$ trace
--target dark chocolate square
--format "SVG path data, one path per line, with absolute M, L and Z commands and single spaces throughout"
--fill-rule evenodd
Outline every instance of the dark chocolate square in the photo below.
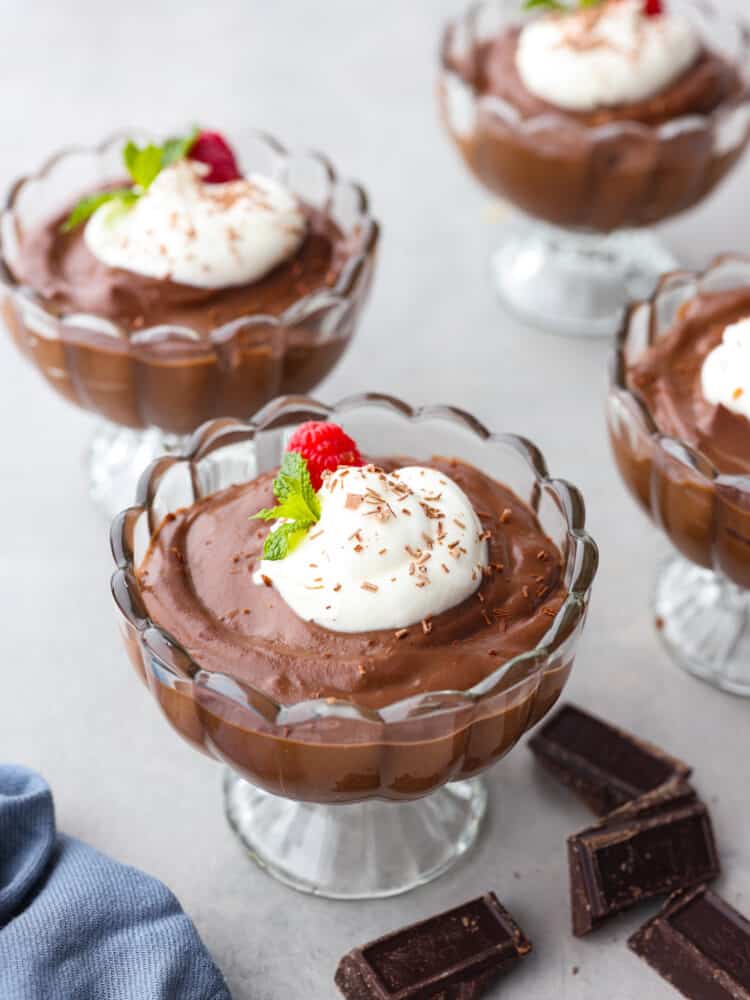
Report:
M 628 946 L 685 996 L 694 1000 L 750 1000 L 750 921 L 705 886 L 673 895 L 659 914 L 629 939 Z
M 531 944 L 508 912 L 501 905 L 493 892 L 451 910 L 400 930 L 354 950 L 340 961 L 335 982 L 347 1000 L 423 1000 L 447 996 L 470 1000 L 477 999 L 496 977 L 514 965 L 531 950 Z
M 705 806 L 688 786 L 677 785 L 659 801 L 647 796 L 640 809 L 636 803 L 568 840 L 573 930 L 577 936 L 584 936 L 610 917 L 645 900 L 709 881 L 719 874 L 719 862 L 709 815 Z
M 598 815 L 605 815 L 622 805 L 670 781 L 686 779 L 692 771 L 684 762 L 668 755 L 658 748 L 568 703 L 559 709 L 529 741 L 530 748 L 542 765 L 571 790 Z

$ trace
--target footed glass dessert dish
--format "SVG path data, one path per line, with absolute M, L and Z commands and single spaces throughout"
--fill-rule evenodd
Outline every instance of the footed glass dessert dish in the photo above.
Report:
M 750 476 L 722 473 L 700 449 L 679 438 L 660 432 L 653 413 L 628 381 L 628 373 L 650 349 L 671 336 L 677 321 L 693 325 L 696 331 L 720 329 L 737 314 L 750 315 L 750 259 L 731 255 L 720 258 L 704 274 L 680 271 L 665 276 L 651 299 L 633 304 L 627 313 L 614 356 L 608 406 L 609 433 L 618 468 L 633 497 L 675 546 L 676 554 L 663 566 L 656 583 L 653 607 L 657 631 L 678 665 L 709 684 L 735 694 L 750 696 Z M 726 433 L 728 416 L 724 411 L 708 425 L 714 437 Z M 745 454 L 750 458 L 750 429 L 745 440 Z
M 443 122 L 469 169 L 487 189 L 517 209 L 517 220 L 507 227 L 490 265 L 499 296 L 519 317 L 543 329 L 569 336 L 595 336 L 615 334 L 627 302 L 650 295 L 660 275 L 676 267 L 675 260 L 650 227 L 698 205 L 723 179 L 745 151 L 750 133 L 750 102 L 747 69 L 750 52 L 750 32 L 715 0 L 670 0 L 665 10 L 690 19 L 718 63 L 711 71 L 702 67 L 708 81 L 697 110 L 680 110 L 686 95 L 674 93 L 675 113 L 659 121 L 660 107 L 644 108 L 643 100 L 632 107 L 642 120 L 627 120 L 627 108 L 604 109 L 592 114 L 573 113 L 535 98 L 525 90 L 511 59 L 489 48 L 506 37 L 510 46 L 528 19 L 519 0 L 488 0 L 471 6 L 464 16 L 448 26 L 443 39 L 438 95 Z M 704 111 L 723 68 L 736 75 L 733 84 Z
M 219 415 L 246 418 L 279 393 L 307 392 L 335 367 L 353 336 L 371 285 L 379 228 L 370 215 L 367 197 L 361 186 L 341 179 L 332 165 L 317 153 L 290 152 L 266 133 L 245 130 L 235 146 L 244 170 L 282 182 L 320 223 L 336 233 L 335 268 L 307 292 L 292 257 L 290 279 L 278 268 L 259 281 L 251 309 L 223 308 L 222 294 L 235 295 L 236 288 L 203 289 L 135 276 L 140 284 L 132 290 L 122 269 L 110 267 L 112 291 L 100 297 L 110 314 L 69 309 L 59 291 L 69 280 L 79 287 L 92 286 L 93 265 L 77 249 L 42 288 L 24 282 L 23 240 L 47 224 L 50 243 L 63 230 L 51 221 L 67 211 L 79 195 L 123 184 L 123 149 L 126 140 L 153 141 L 146 133 L 120 133 L 92 148 L 74 148 L 57 153 L 40 170 L 21 179 L 10 189 L 0 219 L 0 317 L 19 349 L 57 393 L 100 418 L 85 460 L 93 499 L 109 519 L 131 501 L 142 470 L 159 455 L 179 452 L 198 425 Z M 140 303 L 161 314 L 158 323 L 113 320 L 119 309 L 129 320 Z M 169 284 L 176 318 L 161 315 L 170 311 L 158 287 Z M 211 323 L 214 316 L 231 315 L 231 320 Z M 46 256 L 56 266 L 54 247 Z M 191 325 L 190 314 L 201 322 Z
M 160 458 L 142 477 L 136 505 L 122 512 L 112 524 L 112 546 L 117 568 L 111 583 L 128 656 L 171 726 L 197 749 L 227 764 L 223 798 L 228 822 L 252 858 L 272 875 L 300 891 L 341 899 L 380 897 L 404 892 L 445 872 L 476 840 L 488 797 L 480 773 L 505 755 L 554 705 L 569 675 L 584 624 L 597 563 L 597 548 L 586 532 L 583 501 L 575 488 L 549 475 L 539 450 L 521 437 L 491 433 L 467 413 L 442 405 L 416 409 L 390 396 L 364 394 L 329 407 L 303 397 L 282 398 L 266 406 L 249 424 L 230 419 L 210 422 L 197 431 L 182 455 Z M 291 433 L 306 420 L 336 421 L 366 454 L 453 456 L 503 483 L 535 513 L 539 526 L 561 555 L 561 599 L 541 631 L 542 641 L 496 666 L 483 653 L 480 681 L 468 690 L 430 690 L 371 709 L 347 697 L 320 697 L 282 704 L 257 687 L 204 666 L 147 614 L 145 588 L 155 585 L 139 574 L 153 536 L 172 514 L 233 485 L 249 483 L 278 466 Z M 278 653 L 261 620 L 257 640 L 249 607 L 250 639 L 265 656 Z M 477 656 L 459 642 L 449 644 L 454 670 L 462 670 L 462 657 Z M 253 587 L 241 555 L 224 561 Z M 483 608 L 477 600 L 467 602 L 472 616 Z M 210 532 L 203 541 L 215 552 L 215 535 Z M 502 621 L 491 622 L 493 634 L 502 635 Z M 367 632 L 360 638 L 365 648 L 371 643 Z

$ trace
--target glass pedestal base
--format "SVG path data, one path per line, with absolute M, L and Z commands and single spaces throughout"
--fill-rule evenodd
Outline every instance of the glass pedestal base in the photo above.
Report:
M 750 594 L 715 573 L 703 569 L 680 557 L 673 557 L 663 567 L 657 581 L 655 596 L 656 622 L 662 639 L 678 665 L 707 683 L 734 694 L 750 697 Z
M 121 511 L 135 502 L 137 485 L 141 475 L 151 462 L 167 453 L 181 451 L 188 438 L 163 432 L 156 428 L 141 431 L 102 422 L 97 428 L 83 457 L 89 482 L 89 493 L 94 503 L 104 516 L 110 520 Z
M 620 326 L 624 308 L 631 300 L 650 297 L 660 276 L 676 267 L 676 260 L 648 230 L 625 231 L 603 236 L 570 232 L 535 222 L 522 222 L 509 227 L 505 239 L 492 258 L 492 272 L 499 295 L 519 318 L 548 331 L 568 336 L 612 336 Z
M 397 895 L 430 881 L 449 869 L 475 842 L 486 808 L 487 792 L 481 779 L 452 783 L 421 799 L 405 803 L 373 801 L 350 805 L 319 805 L 292 801 L 263 792 L 227 769 L 224 780 L 225 811 L 230 825 L 255 862 L 277 879 L 299 891 L 336 899 L 367 899 Z

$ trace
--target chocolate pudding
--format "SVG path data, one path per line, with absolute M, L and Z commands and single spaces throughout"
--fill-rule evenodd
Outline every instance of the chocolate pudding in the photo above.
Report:
M 171 724 L 197 748 L 222 758 L 255 784 L 282 796 L 318 802 L 350 802 L 373 797 L 407 799 L 423 796 L 445 782 L 470 777 L 502 757 L 557 699 L 573 663 L 572 632 L 579 622 L 555 619 L 567 595 L 560 551 L 545 534 L 533 512 L 506 487 L 460 461 L 435 458 L 428 465 L 449 475 L 476 507 L 490 560 L 472 595 L 457 606 L 406 628 L 348 633 L 330 630 L 296 616 L 273 588 L 253 580 L 268 529 L 249 517 L 272 500 L 273 471 L 209 496 L 166 517 L 157 530 L 134 578 L 127 585 L 135 600 L 135 620 L 146 616 L 188 651 L 190 660 L 174 646 L 164 652 L 185 680 L 156 675 L 148 683 Z M 516 664 L 475 700 L 444 693 L 472 688 L 517 654 L 531 651 L 558 627 L 549 652 Z M 277 701 L 292 707 L 301 700 L 330 698 L 358 707 L 352 714 L 289 710 L 288 725 L 277 723 Z M 145 680 L 154 662 L 143 658 L 138 633 L 128 626 L 125 633 L 127 652 Z M 420 695 L 424 698 L 393 712 L 383 706 Z M 236 687 L 254 708 L 237 705 L 231 691 Z M 394 469 L 402 460 L 377 460 L 384 469 Z M 423 701 L 430 692 L 436 692 L 432 710 Z M 375 595 L 362 590 L 363 603 Z M 370 713 L 382 708 L 388 719 Z
M 259 178 L 294 205 L 295 226 L 287 222 L 291 209 L 264 199 L 256 174 L 244 176 L 237 170 L 223 183 L 191 177 L 192 189 L 181 176 L 161 190 L 183 161 L 165 165 L 147 189 L 126 189 L 130 200 L 110 222 L 123 228 L 129 219 L 141 219 L 139 232 L 113 236 L 108 224 L 97 224 L 94 243 L 90 230 L 101 208 L 66 233 L 61 227 L 68 213 L 38 218 L 36 203 L 60 203 L 56 170 L 64 171 L 65 156 L 53 170 L 26 179 L 15 187 L 3 217 L 1 316 L 21 351 L 64 398 L 123 426 L 186 434 L 208 419 L 223 416 L 248 417 L 275 395 L 307 392 L 331 371 L 349 344 L 370 286 L 378 236 L 361 191 L 326 173 L 328 188 L 305 203 L 273 178 Z M 112 148 L 95 153 L 110 173 Z M 173 258 L 190 280 L 175 277 L 170 268 Z M 238 204 L 243 198 L 251 206 L 238 222 Z M 153 270 L 158 251 L 169 265 Z M 302 233 L 298 244 L 289 234 Z
M 303 297 L 335 285 L 347 260 L 361 248 L 357 239 L 347 239 L 331 217 L 306 205 L 307 233 L 298 251 L 259 280 L 238 287 L 202 288 L 145 276 L 119 268 L 108 267 L 92 254 L 86 243 L 82 225 L 69 232 L 62 230 L 71 208 L 22 236 L 14 276 L 20 284 L 30 287 L 51 314 L 58 316 L 86 313 L 111 321 L 126 339 L 148 327 L 166 325 L 187 327 L 206 339 L 219 327 L 243 317 L 262 315 L 278 316 Z M 309 334 L 310 350 L 315 353 L 314 335 Z
M 750 423 L 746 417 L 730 410 L 722 404 L 711 404 L 704 396 L 701 381 L 701 372 L 708 355 L 721 344 L 726 327 L 750 317 L 750 289 L 721 294 L 702 295 L 689 302 L 671 331 L 656 342 L 627 368 L 627 386 L 643 401 L 660 433 L 682 440 L 706 457 L 722 476 L 750 476 Z
M 657 127 L 681 116 L 710 114 L 726 100 L 740 95 L 744 89 L 739 70 L 716 53 L 705 48 L 690 67 L 660 93 L 637 102 L 583 111 L 563 109 L 529 91 L 521 78 L 516 63 L 520 28 L 514 27 L 501 34 L 497 39 L 479 44 L 469 65 L 462 68 L 462 78 L 481 96 L 497 97 L 511 105 L 524 120 L 547 114 L 564 114 L 589 127 L 624 122 L 634 122 Z
M 750 288 L 736 288 L 729 291 L 699 293 L 683 305 L 671 327 L 643 347 L 634 325 L 626 324 L 615 364 L 613 393 L 610 402 L 610 435 L 618 467 L 630 490 L 648 514 L 655 519 L 682 555 L 708 569 L 718 570 L 738 585 L 750 589 L 750 492 L 747 478 L 750 474 L 750 420 L 721 403 L 710 402 L 703 392 L 702 373 L 707 357 L 721 345 L 726 329 L 750 317 Z M 740 385 L 733 391 L 738 399 L 744 391 Z
M 466 464 L 435 458 L 429 466 L 445 473 L 462 488 L 480 514 L 481 526 L 489 535 L 489 567 L 476 592 L 459 605 L 432 618 L 427 628 L 418 622 L 407 628 L 353 633 L 333 631 L 297 617 L 275 588 L 254 584 L 252 574 L 260 562 L 268 529 L 249 520 L 257 510 L 272 505 L 274 472 L 213 495 L 165 521 L 156 534 L 138 575 L 145 605 L 151 619 L 176 638 L 204 669 L 225 673 L 283 704 L 328 697 L 343 698 L 365 708 L 380 708 L 398 700 L 432 691 L 469 690 L 508 660 L 539 645 L 566 596 L 559 551 L 543 533 L 532 511 L 505 487 Z M 378 464 L 387 470 L 416 461 L 379 459 Z
M 527 88 L 517 66 L 521 27 L 511 24 L 492 39 L 471 37 L 467 47 L 459 41 L 458 26 L 451 26 L 445 36 L 440 94 L 443 118 L 467 165 L 484 185 L 528 215 L 564 228 L 599 233 L 650 225 L 689 209 L 705 197 L 734 165 L 748 144 L 747 121 L 738 122 L 735 138 L 730 143 L 719 141 L 718 128 L 748 97 L 748 86 L 739 66 L 705 43 L 689 66 L 662 87 L 634 101 L 612 102 L 577 109 L 545 98 Z M 586 19 L 593 25 L 620 1 L 610 0 L 598 6 L 571 14 L 542 14 L 543 19 L 577 18 L 582 35 L 571 42 L 572 50 L 602 47 L 601 39 L 587 36 Z M 468 101 L 473 107 L 472 121 L 455 111 Z M 689 128 L 672 128 L 678 120 L 692 118 Z M 634 64 L 633 75 L 638 76 L 641 70 Z M 468 21 L 470 36 L 476 30 Z

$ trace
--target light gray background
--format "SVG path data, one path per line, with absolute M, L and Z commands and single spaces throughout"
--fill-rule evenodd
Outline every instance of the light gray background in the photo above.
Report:
M 588 500 L 591 530 L 601 545 L 602 563 L 588 629 L 569 690 L 569 697 L 658 742 L 695 765 L 697 786 L 710 799 L 726 871 L 719 886 L 729 899 L 750 911 L 750 831 L 748 804 L 749 704 L 715 692 L 675 670 L 656 641 L 648 597 L 657 564 L 669 549 L 624 493 L 608 453 L 603 414 L 608 343 L 557 339 L 524 327 L 501 311 L 487 279 L 487 257 L 501 232 L 487 197 L 466 175 L 437 124 L 433 95 L 437 38 L 444 18 L 462 8 L 459 0 L 241 0 L 217 4 L 2 1 L 0 172 L 3 185 L 66 142 L 96 140 L 113 128 L 135 122 L 163 132 L 196 120 L 238 135 L 248 126 L 264 126 L 291 142 L 318 146 L 348 173 L 366 182 L 384 231 L 378 280 L 355 346 L 318 395 L 329 400 L 365 387 L 390 391 L 417 402 L 444 401 L 468 407 L 493 428 L 522 432 L 541 444 L 553 472 L 576 481 Z M 490 773 L 491 817 L 480 845 L 467 861 L 440 881 L 397 900 L 350 905 L 301 897 L 274 883 L 247 861 L 225 825 L 220 806 L 220 768 L 177 740 L 129 668 L 116 634 L 108 585 L 110 569 L 106 527 L 89 506 L 79 464 L 92 420 L 54 397 L 0 337 L 1 524 L 0 561 L 0 757 L 37 767 L 53 784 L 60 828 L 160 877 L 178 894 L 240 1000 L 321 1000 L 335 996 L 332 979 L 338 958 L 354 944 L 493 888 L 534 940 L 536 953 L 496 994 L 533 999 L 671 997 L 672 991 L 625 949 L 625 938 L 651 912 L 648 907 L 581 942 L 569 934 L 564 837 L 587 823 L 588 815 L 535 769 L 523 746 Z M 663 233 L 685 263 L 700 263 L 722 249 L 750 249 L 747 220 L 748 161 L 714 199 Z

